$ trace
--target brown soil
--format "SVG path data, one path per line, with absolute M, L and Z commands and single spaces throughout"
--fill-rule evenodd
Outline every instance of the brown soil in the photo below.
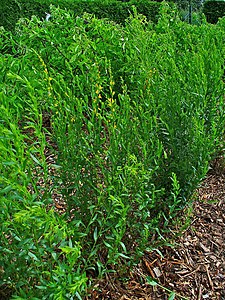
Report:
M 170 231 L 176 236 L 173 247 L 166 246 L 159 248 L 159 251 L 146 252 L 142 260 L 133 270 L 128 272 L 127 277 L 122 279 L 118 274 L 108 275 L 102 280 L 96 281 L 95 288 L 86 299 L 90 300 L 99 299 L 128 300 L 181 299 L 202 300 L 200 299 L 213 300 L 225 300 L 225 176 L 220 174 L 212 174 L 207 177 L 198 191 L 197 199 L 194 203 L 189 226 L 178 236 L 175 228 Z M 146 277 L 156 280 L 162 287 L 158 285 L 153 286 L 147 282 Z M 175 296 L 170 292 L 166 289 L 175 292 Z

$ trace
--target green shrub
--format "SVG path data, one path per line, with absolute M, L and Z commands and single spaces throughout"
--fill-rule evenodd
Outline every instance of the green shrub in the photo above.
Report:
M 45 13 L 49 8 L 49 4 L 45 3 L 40 4 L 40 2 L 35 0 L 30 1 L 22 0 L 11 0 L 7 1 L 1 1 L 0 6 L 0 26 L 4 26 L 7 30 L 13 31 L 15 27 L 16 22 L 22 17 L 25 18 L 31 18 L 32 15 L 36 15 L 40 17 L 41 18 L 45 18 Z
M 143 0 L 139 1 L 138 0 L 134 0 L 127 2 L 113 1 L 87 0 L 78 1 L 64 0 L 58 0 L 54 1 L 54 5 L 57 5 L 61 8 L 67 9 L 72 11 L 74 16 L 82 16 L 84 12 L 93 14 L 99 18 L 107 18 L 117 23 L 124 24 L 125 20 L 129 16 L 132 11 L 132 5 L 136 6 L 139 13 L 146 15 L 147 19 L 156 22 L 159 13 L 160 3 Z M 0 26 L 4 26 L 8 30 L 13 30 L 17 21 L 21 18 L 29 18 L 33 15 L 37 16 L 41 19 L 45 19 L 46 15 L 46 12 L 49 12 L 49 8 L 52 2 L 53 1 L 47 0 L 28 0 L 10 0 L 0 5 Z
M 210 159 L 221 142 L 224 130 L 224 92 L 223 75 L 224 53 L 224 25 L 222 21 L 217 25 L 203 24 L 199 26 L 191 26 L 180 21 L 175 10 L 171 10 L 166 4 L 162 4 L 158 23 L 154 24 L 134 10 L 123 26 L 107 20 L 102 20 L 88 14 L 76 17 L 70 12 L 51 7 L 51 21 L 45 22 L 36 17 L 20 19 L 13 36 L 1 29 L 0 42 L 4 49 L 17 47 L 16 53 L 0 55 L 0 105 L 2 113 L 0 119 L 0 161 L 2 173 L 0 179 L 0 227 L 3 234 L 0 249 L 0 285 L 12 288 L 15 297 L 50 299 L 80 299 L 84 295 L 92 276 L 100 276 L 114 269 L 119 262 L 124 261 L 130 266 L 144 251 L 152 246 L 150 242 L 153 236 L 163 237 L 173 219 L 190 202 L 192 194 L 207 172 Z M 60 204 L 64 209 L 61 214 L 53 209 Z

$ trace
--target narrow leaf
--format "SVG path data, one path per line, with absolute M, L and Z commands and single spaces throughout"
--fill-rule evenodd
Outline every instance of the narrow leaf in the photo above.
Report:
M 33 155 L 30 153 L 30 155 L 34 162 L 41 166 L 42 168 L 42 165 L 38 159 Z
M 175 292 L 171 292 L 169 296 L 168 300 L 174 300 L 176 295 Z
M 154 279 L 149 276 L 146 277 L 148 283 L 152 286 L 157 286 L 158 284 Z
M 98 235 L 97 237 L 98 229 L 99 228 L 95 227 L 94 234 L 94 241 L 96 242 L 98 237 Z

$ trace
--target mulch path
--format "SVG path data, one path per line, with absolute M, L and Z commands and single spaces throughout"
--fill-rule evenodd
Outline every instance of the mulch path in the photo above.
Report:
M 96 281 L 95 288 L 86 299 L 90 300 L 99 299 L 128 300 L 183 299 L 200 300 L 204 299 L 209 300 L 225 300 L 225 175 L 221 174 L 209 174 L 198 191 L 190 218 L 190 224 L 174 241 L 174 247 L 166 246 L 159 248 L 159 251 L 146 252 L 142 260 L 127 276 L 126 281 L 115 274 L 108 274 L 105 279 Z M 146 281 L 146 276 L 155 279 L 162 287 L 158 285 L 153 286 Z M 169 291 L 165 289 L 175 292 L 175 299 Z

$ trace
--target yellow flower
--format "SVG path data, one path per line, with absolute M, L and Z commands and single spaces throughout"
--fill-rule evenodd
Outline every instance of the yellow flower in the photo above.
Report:
M 112 106 L 115 101 L 113 100 L 115 99 L 109 98 L 108 101 L 108 105 L 109 107 Z

